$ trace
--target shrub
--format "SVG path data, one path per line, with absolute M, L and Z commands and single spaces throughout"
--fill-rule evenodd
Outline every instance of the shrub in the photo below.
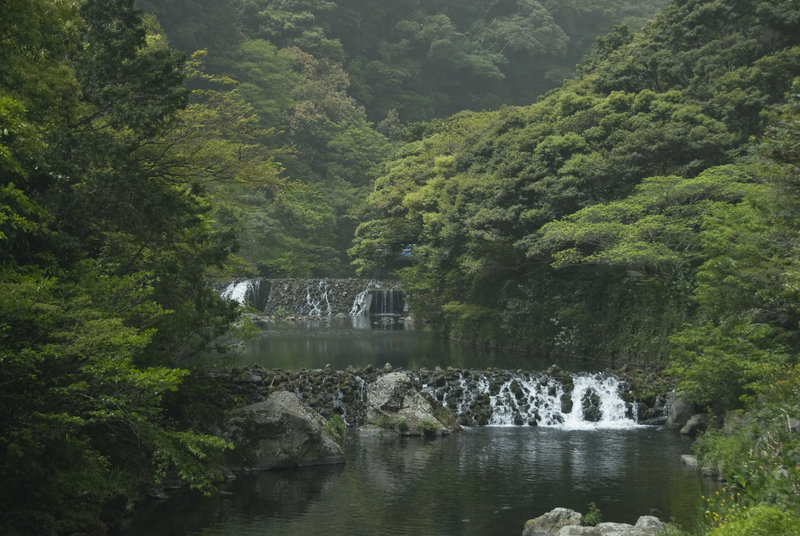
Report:
M 339 445 L 343 444 L 346 431 L 346 425 L 344 420 L 339 414 L 334 414 L 325 422 L 324 433 Z
M 800 519 L 795 514 L 783 511 L 776 507 L 772 506 L 761 505 L 750 509 L 745 516 L 723 524 L 707 533 L 707 536 L 773 536 L 777 535 L 788 536 L 800 536 Z
M 588 512 L 582 516 L 582 520 L 585 525 L 591 526 L 595 526 L 599 524 L 602 520 L 602 515 L 599 508 L 594 501 L 588 504 Z

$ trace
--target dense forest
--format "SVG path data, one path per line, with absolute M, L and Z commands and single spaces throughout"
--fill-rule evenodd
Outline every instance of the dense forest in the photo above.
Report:
M 369 192 L 385 161 L 404 138 L 404 129 L 425 130 L 422 123 L 465 109 L 482 110 L 508 104 L 529 104 L 540 94 L 557 86 L 589 50 L 596 37 L 622 22 L 639 27 L 664 2 L 660 0 L 590 2 L 472 1 L 402 2 L 327 0 L 182 0 L 178 1 L 140 0 L 137 5 L 156 16 L 172 45 L 188 54 L 204 49 L 206 71 L 235 81 L 233 89 L 253 110 L 266 134 L 259 141 L 272 148 L 287 185 L 267 196 L 248 188 L 240 189 L 232 204 L 240 211 L 239 255 L 252 274 L 264 276 L 348 276 L 354 274 L 347 252 L 360 217 L 357 208 Z
M 800 3 L 796 0 L 652 0 L 546 0 L 395 2 L 336 0 L 0 0 L 0 490 L 0 523 L 9 534 L 103 534 L 114 522 L 127 498 L 175 477 L 203 492 L 213 491 L 215 459 L 229 444 L 198 426 L 209 386 L 190 372 L 192 356 L 235 335 L 239 312 L 215 293 L 210 282 L 230 275 L 398 277 L 417 312 L 433 328 L 454 337 L 506 341 L 548 357 L 589 358 L 664 369 L 683 395 L 727 427 L 706 433 L 697 443 L 700 456 L 742 491 L 734 502 L 709 504 L 708 532 L 715 535 L 800 532 L 800 445 L 796 437 L 800 415 L 800 189 Z

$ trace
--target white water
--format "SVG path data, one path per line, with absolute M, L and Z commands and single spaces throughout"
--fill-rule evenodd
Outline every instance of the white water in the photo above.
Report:
M 330 301 L 329 295 L 330 289 L 328 283 L 321 279 L 317 284 L 316 291 L 312 296 L 312 287 L 309 285 L 306 289 L 306 306 L 308 310 L 308 314 L 312 316 L 332 316 L 333 312 Z
M 283 296 L 293 296 L 289 305 L 283 304 L 294 314 L 315 317 L 330 317 L 342 312 L 354 317 L 370 314 L 399 314 L 395 306 L 404 304 L 401 292 L 391 288 L 385 288 L 382 282 L 374 280 L 364 280 L 362 290 L 356 292 L 352 285 L 354 280 L 345 280 L 344 286 L 337 280 L 304 280 L 293 280 L 303 285 L 299 288 L 286 286 L 277 279 L 263 287 L 259 278 L 231 282 L 220 294 L 223 298 L 229 299 L 243 305 L 251 305 L 263 311 L 272 294 Z M 260 293 L 261 288 L 267 289 Z M 258 298 L 259 304 L 254 303 Z
M 365 289 L 356 295 L 352 306 L 349 312 L 349 316 L 359 316 L 366 313 L 370 304 L 370 300 L 369 289 Z
M 251 296 L 254 290 L 252 280 L 242 280 L 244 281 L 232 282 L 221 292 L 221 297 L 227 299 L 234 301 L 242 305 L 247 304 L 248 292 L 249 292 Z
M 572 407 L 562 406 L 562 398 L 565 393 L 564 385 L 557 379 L 543 374 L 539 375 L 515 375 L 502 384 L 496 394 L 492 394 L 491 379 L 484 376 L 473 382 L 461 379 L 456 394 L 445 395 L 442 401 L 443 405 L 452 409 L 458 416 L 468 413 L 468 408 L 480 397 L 489 397 L 492 413 L 488 421 L 489 426 L 516 426 L 534 423 L 539 426 L 571 430 L 628 429 L 639 426 L 633 418 L 629 417 L 628 407 L 620 395 L 620 380 L 613 376 L 598 374 L 572 374 L 573 388 L 568 397 Z M 599 420 L 587 420 L 584 415 L 583 400 L 593 392 L 599 399 Z M 435 388 L 423 386 L 434 397 Z
M 563 428 L 571 430 L 586 429 L 625 429 L 637 427 L 637 422 L 627 416 L 626 404 L 619 394 L 620 383 L 618 378 L 608 375 L 580 375 L 573 376 L 574 386 L 571 397 L 573 404 L 572 412 L 565 414 Z M 583 397 L 590 390 L 594 390 L 600 398 L 601 419 L 596 422 L 590 422 L 583 419 L 581 404 Z

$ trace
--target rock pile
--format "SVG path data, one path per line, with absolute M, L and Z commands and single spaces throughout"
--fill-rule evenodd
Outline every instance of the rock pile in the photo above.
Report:
M 603 522 L 593 526 L 582 525 L 583 516 L 574 510 L 563 508 L 557 508 L 526 523 L 521 536 L 656 536 L 663 533 L 666 527 L 658 518 L 651 516 L 640 516 L 635 525 L 620 523 Z

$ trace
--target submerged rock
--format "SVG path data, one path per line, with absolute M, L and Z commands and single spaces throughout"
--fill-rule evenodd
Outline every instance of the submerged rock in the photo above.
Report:
M 286 391 L 278 391 L 269 395 L 266 400 L 237 409 L 225 425 L 225 436 L 237 446 L 226 458 L 232 470 L 261 471 L 277 468 L 285 468 L 344 463 L 344 456 L 341 447 L 323 433 L 324 421 L 317 413 L 304 407 L 296 395 Z

